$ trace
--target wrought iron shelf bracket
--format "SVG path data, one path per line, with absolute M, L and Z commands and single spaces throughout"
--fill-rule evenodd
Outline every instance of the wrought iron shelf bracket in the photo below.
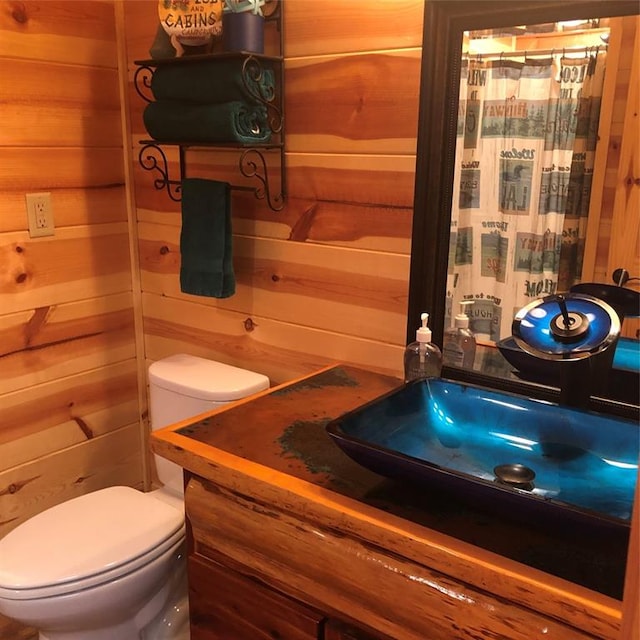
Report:
M 232 190 L 245 191 L 252 191 L 257 199 L 264 199 L 271 210 L 280 211 L 284 208 L 285 196 L 284 182 L 285 174 L 282 168 L 281 172 L 280 189 L 278 193 L 274 192 L 266 158 L 264 152 L 271 150 L 279 152 L 281 167 L 284 167 L 284 145 L 266 145 L 260 148 L 256 147 L 239 147 L 214 145 L 218 148 L 231 149 L 237 149 L 241 152 L 238 164 L 239 170 L 244 177 L 255 180 L 259 183 L 257 187 L 231 185 Z M 187 143 L 163 143 L 151 140 L 144 140 L 140 142 L 142 146 L 138 158 L 141 167 L 145 170 L 155 173 L 154 186 L 156 190 L 166 190 L 167 194 L 172 201 L 181 202 L 181 179 L 171 179 L 169 175 L 169 163 L 162 146 L 178 146 L 180 155 L 179 166 L 180 177 L 186 177 L 186 150 L 190 147 L 205 147 L 206 145 Z
M 239 167 L 242 175 L 248 178 L 254 178 L 258 180 L 261 185 L 254 189 L 254 194 L 257 199 L 265 199 L 269 207 L 274 211 L 279 211 L 283 209 L 284 205 L 284 148 L 281 146 L 281 188 L 279 194 L 273 194 L 270 188 L 270 182 L 267 164 L 264 155 L 260 149 L 254 148 L 245 149 L 240 156 Z
M 154 186 L 156 190 L 166 190 L 170 199 L 175 202 L 180 202 L 181 198 L 181 180 L 171 180 L 169 177 L 169 165 L 165 154 L 162 148 L 154 142 L 143 141 L 141 144 L 143 145 L 139 153 L 138 159 L 142 168 L 147 171 L 155 172 L 159 176 L 154 179 Z M 183 156 L 183 151 L 181 147 L 180 154 L 181 158 L 180 162 L 181 166 L 180 172 L 181 176 L 184 163 Z

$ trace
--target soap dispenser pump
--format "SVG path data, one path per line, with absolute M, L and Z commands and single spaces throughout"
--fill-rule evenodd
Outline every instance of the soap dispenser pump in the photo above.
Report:
M 432 332 L 427 326 L 429 315 L 426 313 L 421 313 L 421 325 L 416 332 L 416 341 L 406 346 L 404 358 L 405 382 L 432 377 L 440 377 L 442 366 L 442 354 L 438 346 L 431 342 L 432 336 Z
M 455 316 L 454 322 L 454 326 L 446 330 L 443 337 L 443 360 L 445 365 L 472 369 L 474 364 L 476 351 L 476 340 L 473 333 L 469 328 L 470 319 L 466 312 L 466 306 L 474 303 L 474 301 L 460 301 L 460 313 Z

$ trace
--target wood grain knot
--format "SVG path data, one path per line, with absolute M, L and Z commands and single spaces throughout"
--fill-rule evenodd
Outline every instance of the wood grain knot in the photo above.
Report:
M 26 273 L 20 273 L 22 274 L 18 274 L 15 279 L 16 283 L 20 284 L 26 281 L 28 276 L 27 275 Z
M 271 277 L 272 281 L 275 282 L 279 282 L 281 278 L 277 274 L 273 274 Z
M 247 332 L 252 332 L 255 328 L 257 326 L 251 318 L 250 317 L 244 320 L 244 327 Z
M 8 493 L 13 494 L 14 494 L 21 488 L 14 484 L 10 484 L 8 487 Z
M 24 3 L 19 3 L 15 2 L 17 3 L 13 3 L 11 14 L 12 18 L 17 22 L 21 24 L 25 24 L 28 20 L 28 15 Z
M 72 420 L 74 420 L 80 429 L 88 440 L 93 439 L 94 435 L 92 430 L 85 420 L 79 417 L 73 417 L 72 415 Z
M 16 246 L 15 250 L 17 253 L 21 253 L 25 250 L 20 246 Z
M 164 245 L 160 248 L 160 253 L 161 255 L 165 255 L 170 252 L 170 250 L 168 246 Z

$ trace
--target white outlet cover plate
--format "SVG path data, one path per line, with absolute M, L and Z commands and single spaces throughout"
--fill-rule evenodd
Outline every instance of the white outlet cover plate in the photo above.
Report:
M 50 192 L 45 192 L 41 193 L 30 193 L 26 194 L 26 205 L 30 237 L 41 237 L 54 235 L 54 229 L 53 216 L 51 204 L 51 196 Z

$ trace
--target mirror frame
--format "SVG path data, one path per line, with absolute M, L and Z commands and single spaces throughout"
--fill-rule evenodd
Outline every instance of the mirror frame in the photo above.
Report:
M 561 2 L 545 0 L 532 0 L 528 2 L 505 2 L 501 0 L 426 0 L 425 4 L 414 202 L 407 325 L 407 342 L 413 342 L 422 311 L 429 311 L 434 343 L 442 346 L 444 326 L 446 288 L 457 126 L 459 85 L 464 31 L 543 23 L 575 19 L 637 15 L 640 11 L 638 0 L 565 0 Z M 507 379 L 453 367 L 444 367 L 443 377 L 527 395 L 558 402 L 559 389 L 517 380 Z M 612 410 L 613 401 L 594 399 L 595 409 Z

